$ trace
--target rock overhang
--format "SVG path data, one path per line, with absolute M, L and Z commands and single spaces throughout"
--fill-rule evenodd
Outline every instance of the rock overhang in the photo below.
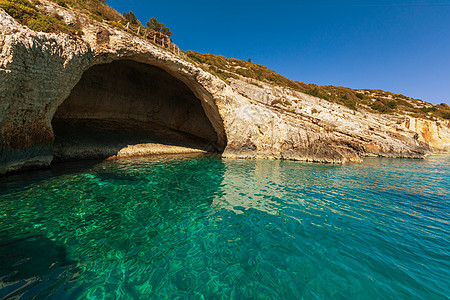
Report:
M 267 88 L 261 89 L 240 80 L 230 86 L 187 60 L 147 41 L 102 23 L 95 22 L 80 14 L 77 18 L 83 21 L 83 38 L 75 38 L 62 34 L 36 33 L 22 26 L 0 9 L 1 28 L 0 43 L 1 48 L 0 57 L 0 123 L 2 127 L 0 139 L 0 173 L 27 167 L 49 165 L 52 159 L 54 134 L 51 122 L 58 108 L 68 97 L 84 74 L 96 66 L 111 64 L 125 60 L 159 68 L 186 86 L 200 102 L 202 108 L 217 136 L 217 147 L 225 157 L 248 158 L 275 158 L 334 163 L 342 163 L 348 161 L 361 161 L 362 156 L 371 155 L 403 157 L 424 157 L 430 150 L 427 144 L 414 138 L 413 133 L 388 124 L 390 122 L 369 114 L 349 112 L 347 108 L 341 108 L 310 96 L 262 83 Z M 303 109 L 292 112 L 271 106 L 259 97 L 269 99 L 278 93 L 285 94 L 302 104 L 314 107 L 314 110 Z M 79 13 L 58 7 L 58 13 L 74 15 Z M 313 110 L 321 112 L 317 115 L 311 115 Z
M 50 164 L 52 157 L 53 136 L 52 119 L 58 108 L 68 97 L 85 72 L 99 65 L 127 60 L 158 67 L 186 85 L 199 101 L 217 134 L 214 146 L 222 152 L 226 145 L 226 136 L 214 97 L 203 84 L 212 85 L 225 85 L 205 72 L 167 51 L 149 43 L 144 43 L 138 38 L 123 32 L 118 32 L 111 28 L 106 29 L 111 36 L 108 45 L 99 45 L 89 38 L 91 31 L 105 30 L 103 23 L 97 28 L 90 23 L 85 27 L 86 33 L 84 40 L 61 34 L 36 33 L 21 25 L 0 9 L 1 25 L 7 27 L 7 30 L 1 30 L 1 64 L 0 91 L 1 107 L 0 173 L 36 166 L 44 166 Z

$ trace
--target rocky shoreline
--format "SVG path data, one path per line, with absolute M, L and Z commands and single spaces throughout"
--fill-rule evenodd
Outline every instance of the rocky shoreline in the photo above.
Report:
M 229 85 L 187 60 L 148 41 L 103 23 L 94 21 L 80 13 L 59 7 L 52 2 L 42 1 L 42 9 L 57 11 L 65 20 L 78 19 L 83 35 L 77 38 L 64 34 L 37 33 L 18 23 L 0 8 L 0 175 L 25 168 L 50 165 L 58 151 L 58 130 L 51 125 L 54 118 L 69 120 L 101 120 L 114 119 L 125 124 L 136 122 L 158 124 L 163 132 L 179 132 L 178 137 L 170 136 L 180 142 L 185 142 L 181 136 L 197 140 L 195 151 L 215 151 L 229 158 L 269 158 L 331 163 L 359 162 L 365 156 L 409 157 L 420 158 L 432 153 L 445 153 L 450 151 L 450 122 L 415 119 L 405 116 L 402 120 L 386 115 L 358 111 L 289 89 L 260 82 L 258 86 L 247 82 L 242 78 L 231 80 Z M 181 149 L 182 145 L 173 145 L 164 149 L 159 146 L 146 147 L 136 146 L 147 142 L 134 141 L 117 150 L 119 156 L 187 151 Z M 287 99 L 292 105 L 287 109 L 281 105 L 270 105 L 277 98 Z

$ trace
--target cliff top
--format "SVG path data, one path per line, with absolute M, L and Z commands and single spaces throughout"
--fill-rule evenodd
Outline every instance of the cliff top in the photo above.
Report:
M 186 51 L 186 54 L 193 60 L 199 64 L 207 71 L 217 76 L 226 82 L 231 78 L 248 78 L 256 80 L 249 82 L 258 86 L 258 81 L 280 86 L 288 88 L 336 103 L 344 105 L 354 110 L 363 109 L 375 113 L 408 115 L 413 117 L 417 117 L 431 119 L 450 119 L 450 108 L 447 104 L 443 103 L 436 105 L 417 99 L 398 94 L 377 89 L 353 89 L 345 87 L 329 85 L 327 86 L 321 86 L 311 83 L 307 84 L 303 82 L 295 81 L 289 79 L 262 65 L 247 61 L 210 54 L 203 54 L 192 51 Z
M 357 90 L 333 85 L 323 86 L 291 80 L 262 65 L 247 61 L 210 54 L 201 54 L 194 51 L 185 51 L 189 58 L 196 64 L 200 66 L 206 71 L 215 75 L 228 83 L 229 78 L 254 79 L 250 82 L 258 86 L 258 81 L 288 88 L 349 107 L 354 110 L 361 109 L 376 113 L 406 115 L 434 120 L 441 119 L 450 119 L 450 107 L 445 103 L 434 105 L 421 100 L 390 92 L 380 90 L 362 89 Z M 66 33 L 75 37 L 83 35 L 80 26 L 75 22 L 69 23 L 55 11 L 50 13 L 43 8 L 46 0 L 0 0 L 0 7 L 22 24 L 35 31 L 50 32 L 59 32 Z M 150 30 L 139 22 L 131 12 L 124 14 L 126 18 L 102 1 L 96 0 L 51 0 L 60 6 L 81 12 L 93 20 L 106 23 L 119 29 L 127 31 L 136 35 L 141 35 Z

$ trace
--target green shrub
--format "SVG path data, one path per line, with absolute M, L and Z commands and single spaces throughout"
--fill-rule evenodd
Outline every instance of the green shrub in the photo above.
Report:
M 304 91 L 304 93 L 311 95 L 315 97 L 326 99 L 329 99 L 329 96 L 324 94 L 320 91 L 318 87 L 314 87 L 314 88 Z
M 230 84 L 230 83 L 228 80 L 228 78 L 240 79 L 239 78 L 236 74 L 229 73 L 216 68 L 213 68 L 209 67 L 209 70 L 206 69 L 205 71 L 209 71 L 211 73 L 214 75 L 215 75 L 225 82 L 225 83 Z
M 50 32 L 62 32 L 70 34 L 75 34 L 77 33 L 75 29 L 69 26 L 64 22 L 53 17 L 46 16 L 40 13 L 34 5 L 30 2 L 26 0 L 0 0 L 0 7 L 2 8 L 10 15 L 22 24 L 26 26 L 35 31 Z
M 397 102 L 394 100 L 387 102 L 386 105 L 389 109 L 396 109 L 397 107 Z
M 355 100 L 350 97 L 346 94 L 341 98 L 340 102 L 345 106 L 351 109 L 356 110 L 357 110 L 357 104 Z
M 87 14 L 90 18 L 90 19 L 98 22 L 102 22 L 103 20 L 103 18 L 97 14 L 91 13 L 88 12 Z
M 221 76 L 226 78 L 230 78 L 239 79 L 239 76 L 236 75 L 228 72 L 223 71 L 219 69 L 216 72 L 216 73 L 219 77 Z
M 17 20 L 23 24 L 30 18 L 32 18 L 36 13 L 37 15 L 37 11 L 36 7 L 29 2 L 25 0 L 0 0 L 0 7 L 4 9 L 7 13 Z
M 385 111 L 385 107 L 384 103 L 380 100 L 376 100 L 371 106 L 372 109 L 377 111 L 379 112 L 383 112 Z
M 440 113 L 442 118 L 446 119 L 450 119 L 450 111 L 443 111 Z
M 402 99 L 398 99 L 400 100 L 397 100 L 397 104 L 400 106 L 409 107 L 413 107 L 411 103 L 406 100 Z
M 372 109 L 377 111 L 381 113 L 391 113 L 392 111 L 392 104 L 389 105 L 390 102 L 388 102 L 384 99 L 382 98 L 378 98 L 371 106 Z
M 437 107 L 422 107 L 421 110 L 422 111 L 425 113 L 431 112 L 435 112 L 437 111 Z
M 61 6 L 67 8 L 68 7 L 67 3 L 63 0 L 56 0 L 56 3 Z
M 118 22 L 114 21 L 110 21 L 110 23 L 111 25 L 120 29 L 123 29 L 124 27 L 124 25 Z
M 103 21 L 103 20 L 114 21 L 119 22 L 124 20 L 124 17 L 115 10 L 104 3 L 106 1 L 98 0 L 51 0 L 59 5 L 65 7 L 69 7 L 75 9 L 84 13 L 94 20 L 98 20 Z

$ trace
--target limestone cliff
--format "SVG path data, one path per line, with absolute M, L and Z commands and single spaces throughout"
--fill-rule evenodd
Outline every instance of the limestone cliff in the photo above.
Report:
M 450 120 L 433 121 L 425 119 L 415 118 L 406 118 L 405 122 L 402 125 L 406 128 L 417 133 L 420 141 L 427 143 L 433 152 L 440 153 L 450 153 Z
M 0 174 L 19 169 L 49 165 L 55 156 L 71 157 L 71 144 L 78 147 L 76 158 L 95 156 L 109 156 L 119 153 L 133 154 L 133 149 L 140 149 L 136 154 L 144 154 L 138 145 L 155 142 L 173 146 L 184 145 L 198 149 L 221 152 L 224 157 L 257 158 L 276 158 L 339 163 L 350 161 L 360 161 L 363 156 L 372 155 L 400 157 L 421 157 L 434 150 L 449 151 L 449 124 L 429 121 L 426 126 L 418 121 L 399 122 L 388 116 L 357 111 L 298 92 L 264 83 L 257 86 L 235 78 L 229 85 L 184 58 L 146 40 L 103 23 L 95 22 L 82 14 L 58 6 L 52 2 L 42 1 L 40 9 L 61 15 L 68 24 L 75 19 L 83 31 L 80 38 L 62 34 L 37 33 L 21 25 L 0 8 Z M 88 145 L 92 148 L 85 153 L 80 149 Z M 284 99 L 274 106 L 274 99 Z

